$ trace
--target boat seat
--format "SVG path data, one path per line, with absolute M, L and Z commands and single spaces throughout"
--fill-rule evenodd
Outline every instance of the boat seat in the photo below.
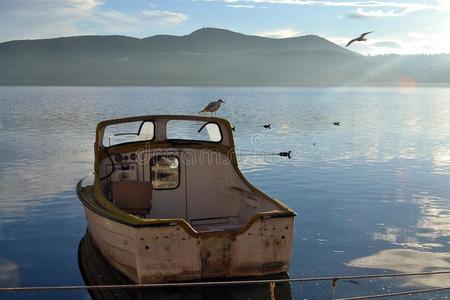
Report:
M 116 207 L 125 211 L 130 214 L 139 215 L 143 216 L 149 213 L 152 207 L 152 184 L 149 182 L 127 181 L 119 181 L 111 183 L 111 187 L 113 198 L 113 202 Z

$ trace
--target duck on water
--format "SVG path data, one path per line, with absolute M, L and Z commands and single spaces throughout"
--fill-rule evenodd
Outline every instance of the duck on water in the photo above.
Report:
M 82 180 L 77 184 L 77 194 L 83 204 L 88 224 L 88 232 L 93 244 L 113 267 L 137 283 L 151 283 L 226 277 L 256 276 L 288 272 L 291 256 L 295 212 L 280 202 L 258 190 L 247 181 L 238 168 L 231 126 L 227 120 L 213 117 L 172 115 L 154 115 L 108 120 L 99 123 L 96 128 L 94 177 L 92 183 Z

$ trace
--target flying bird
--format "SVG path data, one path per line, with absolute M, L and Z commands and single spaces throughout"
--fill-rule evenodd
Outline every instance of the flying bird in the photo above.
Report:
M 360 36 L 359 37 L 352 40 L 348 42 L 349 43 L 345 46 L 347 47 L 351 45 L 352 43 L 356 42 L 360 42 L 367 41 L 367 40 L 366 36 L 374 32 L 375 31 L 370 31 L 372 32 L 368 32 L 364 33 Z
M 212 115 L 211 116 L 217 111 L 218 111 L 222 103 L 226 103 L 221 99 L 219 99 L 216 101 L 210 102 L 203 110 L 198 113 L 208 112 Z

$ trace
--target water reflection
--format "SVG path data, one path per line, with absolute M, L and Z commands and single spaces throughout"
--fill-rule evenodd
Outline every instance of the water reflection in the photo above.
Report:
M 370 256 L 354 259 L 347 264 L 348 266 L 360 268 L 367 268 L 391 270 L 396 272 L 405 273 L 444 271 L 450 270 L 450 253 L 447 252 L 443 253 L 428 252 L 409 249 L 390 249 L 378 252 Z M 450 286 L 450 278 L 447 273 L 444 275 L 434 275 L 405 277 L 401 286 L 422 287 L 446 287 Z
M 439 197 L 426 194 L 420 194 L 418 195 L 414 195 L 415 202 L 419 205 L 420 209 L 420 219 L 418 220 L 417 227 L 423 230 L 417 235 L 433 239 L 436 239 L 442 237 L 450 237 L 450 212 L 448 207 L 450 200 L 442 197 Z
M 439 243 L 425 242 L 421 241 L 420 237 L 409 236 L 407 232 L 395 226 L 387 226 L 384 233 L 376 232 L 371 235 L 374 240 L 382 240 L 390 242 L 391 244 L 400 246 L 408 248 L 419 249 L 425 250 L 434 248 L 443 247 L 443 245 Z
M 102 290 L 90 290 L 89 292 L 93 300 L 108 299 L 108 300 L 115 299 L 127 300 L 136 299 L 168 299 L 172 300 L 223 299 L 271 299 L 270 288 L 266 285 L 250 285 L 248 286 L 226 286 L 183 288 L 166 288 L 144 289 L 124 289 Z M 82 239 L 79 244 L 78 255 L 78 260 L 81 274 L 86 285 L 127 284 L 131 284 L 130 280 L 112 267 L 95 247 L 88 233 Z M 290 284 L 286 283 L 278 283 L 275 288 L 275 299 L 292 299 L 291 294 Z M 274 276 L 253 278 L 249 279 L 284 279 L 289 278 L 287 274 Z
M 436 174 L 448 174 L 448 170 L 450 169 L 450 145 L 442 145 L 444 146 L 439 146 L 434 149 L 432 155 L 433 163 L 435 167 L 435 170 Z
M 371 255 L 351 260 L 347 265 L 353 267 L 390 270 L 398 272 L 408 273 L 413 272 L 430 272 L 435 271 L 450 270 L 450 252 L 445 251 L 450 238 L 450 212 L 448 208 L 450 200 L 440 197 L 429 195 L 426 193 L 412 195 L 413 201 L 419 208 L 418 220 L 414 226 L 400 228 L 396 226 L 384 226 L 383 232 L 376 232 L 371 235 L 373 240 L 383 240 L 389 242 L 393 245 L 403 247 L 400 249 L 393 249 L 383 250 Z M 414 277 L 409 277 L 404 280 L 402 286 L 409 286 L 445 287 L 450 286 L 450 277 L 443 275 L 432 275 L 434 276 Z
M 19 267 L 12 261 L 8 259 L 0 257 L 0 287 L 5 287 L 16 286 L 19 282 L 20 273 L 19 272 Z
M 412 203 L 418 206 L 419 212 L 417 222 L 412 226 L 402 228 L 392 225 L 383 226 L 384 232 L 376 232 L 371 235 L 374 240 L 382 240 L 387 241 L 393 244 L 410 248 L 423 249 L 427 249 L 444 247 L 444 243 L 447 244 L 450 240 L 450 211 L 448 208 L 450 200 L 445 198 L 430 195 L 426 193 L 412 195 Z

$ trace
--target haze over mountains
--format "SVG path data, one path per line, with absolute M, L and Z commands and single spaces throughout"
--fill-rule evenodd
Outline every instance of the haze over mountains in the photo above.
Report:
M 450 83 L 450 55 L 414 55 L 408 56 L 390 55 L 367 57 L 345 49 L 323 38 L 311 35 L 284 39 L 275 39 L 246 35 L 222 29 L 204 28 L 185 36 L 158 35 L 143 39 L 121 36 L 88 36 L 57 38 L 53 39 L 15 41 L 0 43 L 0 85 L 181 85 L 254 86 L 343 86 L 366 85 L 398 85 L 399 81 L 429 83 Z

